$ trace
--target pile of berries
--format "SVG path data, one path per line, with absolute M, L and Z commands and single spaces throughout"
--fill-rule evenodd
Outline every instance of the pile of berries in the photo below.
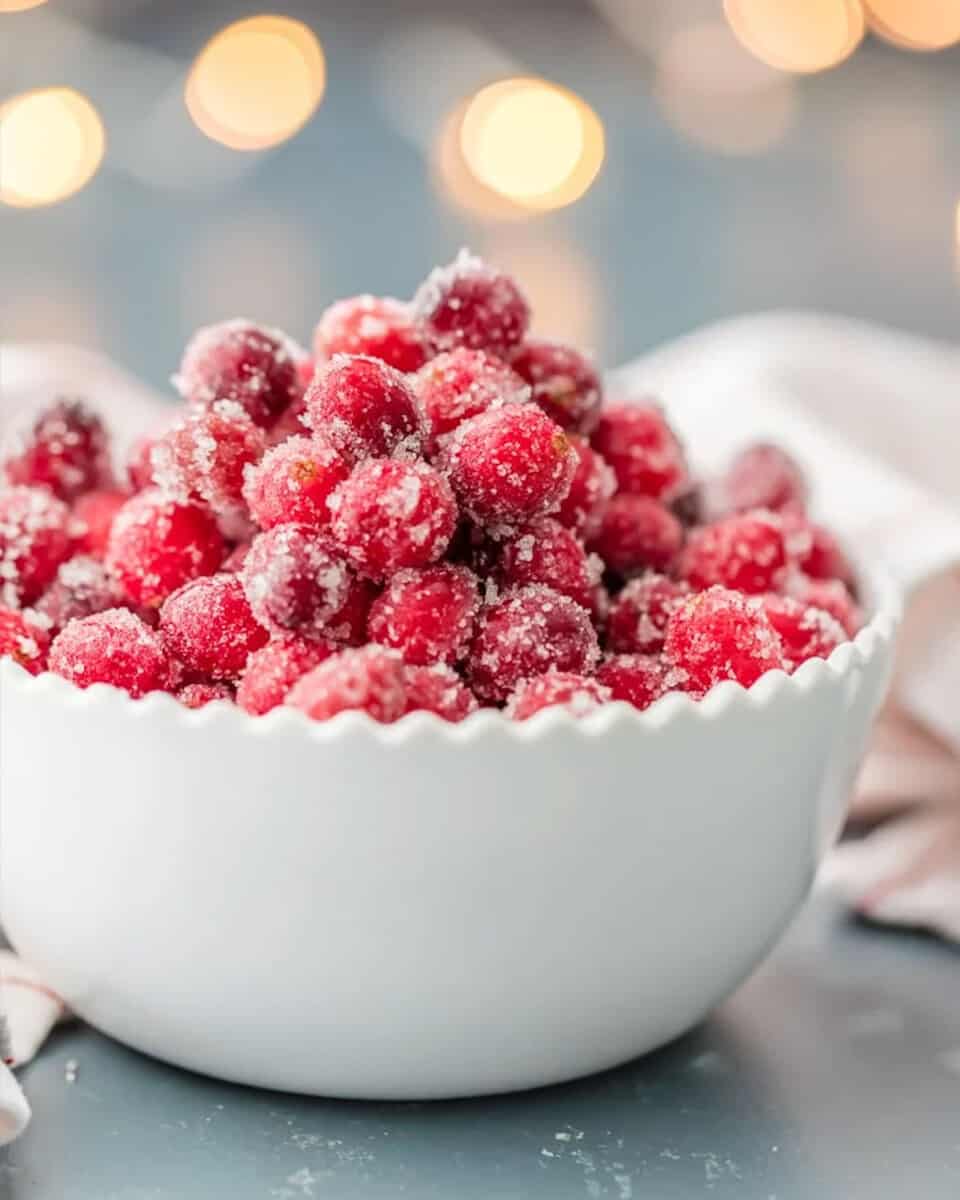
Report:
M 529 307 L 513 278 L 465 253 L 429 276 L 410 303 L 364 296 L 337 302 L 322 315 L 314 335 L 312 358 L 282 334 L 239 320 L 201 330 L 187 346 L 175 383 L 184 401 L 170 425 L 135 445 L 122 476 L 114 472 L 104 425 L 80 400 L 57 400 L 3 465 L 0 493 L 0 650 L 34 673 L 48 669 L 83 687 L 102 681 L 135 696 L 166 689 L 190 707 L 226 700 L 258 715 L 286 703 L 319 720 L 353 708 L 386 723 L 419 709 L 456 722 L 485 705 L 520 721 L 553 704 L 581 715 L 612 699 L 644 708 L 672 689 L 700 697 L 723 679 L 749 686 L 764 672 L 828 654 L 859 627 L 851 572 L 835 539 L 805 516 L 806 488 L 798 466 L 776 446 L 756 445 L 743 452 L 717 487 L 699 488 L 663 411 L 650 400 L 604 403 L 600 376 L 590 360 L 574 348 L 528 334 Z

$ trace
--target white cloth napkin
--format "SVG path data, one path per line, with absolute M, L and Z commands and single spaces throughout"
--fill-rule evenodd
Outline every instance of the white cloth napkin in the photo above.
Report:
M 813 484 L 815 508 L 862 556 L 883 557 L 908 594 L 907 614 L 894 688 L 854 800 L 853 814 L 882 824 L 861 840 L 844 842 L 827 863 L 821 878 L 857 909 L 883 922 L 924 925 L 960 942 L 960 707 L 955 700 L 960 679 L 960 350 L 839 318 L 783 313 L 736 319 L 697 332 L 613 373 L 609 388 L 615 395 L 655 394 L 662 398 L 702 472 L 719 471 L 740 446 L 760 438 L 781 442 L 800 458 Z M 163 421 L 168 401 L 95 353 L 57 346 L 28 345 L 3 347 L 0 448 L 8 435 L 57 394 L 84 395 L 107 416 L 123 443 Z M 17 1065 L 29 1061 L 65 1008 L 15 955 L 0 956 L 0 975 L 20 979 L 3 994 Z M 0 1143 L 20 1130 L 28 1111 L 15 1083 L 0 1072 Z

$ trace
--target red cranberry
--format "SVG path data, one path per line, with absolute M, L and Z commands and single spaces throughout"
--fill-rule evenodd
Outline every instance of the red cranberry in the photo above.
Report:
M 73 506 L 73 515 L 82 531 L 79 536 L 78 548 L 100 559 L 105 554 L 113 521 L 117 513 L 130 497 L 126 493 L 118 491 L 93 491 L 81 496 Z
M 403 715 L 406 705 L 405 679 L 403 661 L 397 653 L 382 647 L 372 645 L 361 648 L 346 649 L 327 659 L 300 679 L 289 692 L 285 703 L 304 712 L 314 720 L 325 720 L 343 711 L 356 710 L 364 712 L 378 722 L 391 723 Z
M 327 501 L 334 490 L 350 474 L 350 466 L 323 436 L 312 437 L 291 437 L 268 452 L 259 464 L 248 473 L 244 494 L 252 517 L 263 530 L 282 523 L 292 522 L 320 529 L 329 525 L 332 517 Z
M 131 487 L 134 492 L 145 490 L 153 486 L 153 469 L 152 456 L 153 448 L 164 435 L 165 430 L 156 434 L 140 436 L 132 445 L 127 458 L 126 473 Z
M 689 592 L 687 584 L 653 573 L 630 581 L 611 604 L 607 620 L 607 638 L 610 649 L 619 653 L 650 655 L 662 650 L 668 620 L 673 611 Z
M 176 669 L 158 635 L 133 613 L 126 609 L 111 609 L 70 623 L 55 639 L 50 650 L 49 669 L 81 688 L 102 683 L 126 690 L 134 699 L 153 691 L 166 690 L 176 682 Z
M 241 405 L 234 401 L 221 400 L 202 410 L 190 411 L 153 446 L 152 455 L 154 481 L 167 496 L 181 501 L 194 500 L 206 502 L 217 514 L 229 514 L 243 508 L 242 496 L 245 472 L 262 458 L 266 448 L 264 432 L 252 422 Z
M 673 499 L 683 488 L 687 481 L 687 470 L 682 448 L 659 406 L 653 403 L 609 405 L 602 410 L 591 443 L 615 472 L 620 491 L 649 496 L 665 501 Z
M 407 304 L 392 298 L 360 295 L 335 302 L 322 315 L 314 333 L 313 343 L 316 360 L 322 361 L 338 354 L 361 355 L 377 359 L 402 372 L 416 371 L 426 360 L 426 349 Z
M 853 570 L 842 548 L 832 532 L 823 526 L 787 513 L 784 518 L 784 525 L 791 548 L 796 548 L 797 563 L 801 571 L 811 579 L 820 580 L 839 580 L 852 588 L 855 578 Z
M 265 646 L 251 654 L 237 690 L 237 702 L 244 710 L 256 716 L 266 713 L 283 704 L 292 686 L 309 671 L 338 651 L 340 647 L 332 641 L 302 639 L 290 636 L 272 638 Z
M 526 403 L 530 398 L 530 389 L 511 367 L 495 356 L 484 351 L 459 348 L 439 355 L 425 364 L 414 377 L 414 385 L 429 428 L 430 450 L 435 453 L 443 439 L 465 421 L 489 409 L 511 403 Z
M 479 605 L 478 580 L 467 567 L 442 564 L 422 569 L 408 569 L 396 573 L 370 609 L 367 630 L 370 641 L 396 649 L 408 664 L 425 665 L 440 663 L 454 664 L 464 658 L 473 634 L 475 619 Z
M 820 609 L 832 616 L 843 628 L 850 639 L 854 637 L 863 624 L 863 615 L 844 583 L 839 580 L 813 580 L 799 574 L 789 582 L 789 593 L 805 605 Z
M 401 456 L 414 457 L 420 452 L 425 436 L 425 424 L 411 383 L 403 374 L 376 358 L 337 355 L 318 371 L 305 396 L 306 422 L 317 434 L 325 436 L 342 455 L 352 463 L 371 457 Z
M 598 422 L 602 400 L 602 389 L 599 373 L 589 358 L 574 348 L 548 339 L 530 337 L 511 355 L 510 362 L 514 370 L 531 385 L 534 400 L 555 422 L 568 431 L 586 435 L 592 432 Z
M 334 515 L 330 533 L 341 551 L 362 575 L 375 580 L 385 579 L 402 568 L 425 566 L 439 559 L 447 549 L 455 530 L 458 514 L 455 500 L 447 481 L 438 471 L 424 463 L 381 459 L 361 463 L 331 497 L 329 503 Z
M 662 572 L 673 562 L 683 543 L 684 533 L 682 525 L 669 509 L 651 497 L 621 492 L 607 503 L 597 535 L 592 539 L 591 546 L 600 556 L 610 570 L 627 577 L 649 569 Z
M 513 692 L 506 706 L 506 715 L 517 721 L 527 720 L 536 713 L 548 707 L 560 706 L 576 717 L 584 716 L 612 698 L 611 690 L 593 678 L 574 673 L 550 672 L 521 682 Z
M 520 681 L 553 670 L 578 673 L 590 673 L 599 657 L 597 635 L 585 610 L 574 601 L 542 585 L 532 585 L 508 594 L 487 608 L 481 616 L 468 659 L 468 671 L 474 692 L 482 699 L 504 702 Z
M 371 607 L 378 594 L 378 589 L 368 580 L 351 574 L 348 583 L 346 600 L 341 607 L 330 619 L 327 636 L 337 642 L 352 646 L 359 646 L 367 641 L 367 624 Z
M 612 655 L 604 660 L 597 670 L 596 677 L 599 683 L 610 690 L 612 700 L 627 702 L 639 710 L 644 710 L 671 690 L 682 689 L 683 675 L 663 662 L 658 656 L 637 653 Z
M 785 576 L 788 563 L 788 550 L 781 521 L 774 514 L 758 511 L 734 516 L 694 530 L 690 535 L 680 560 L 680 573 L 696 589 L 704 589 L 715 584 L 753 594 L 776 590 Z
M 13 609 L 0 607 L 0 657 L 8 656 L 33 675 L 38 675 L 45 669 L 49 640 L 47 633 L 24 614 Z
M 112 526 L 105 560 L 108 571 L 117 583 L 124 597 L 133 605 L 157 609 L 169 595 L 190 580 L 217 570 L 226 553 L 226 546 L 213 515 L 207 509 L 192 503 L 181 503 L 168 499 L 156 490 L 147 490 L 130 499 L 117 513 Z
M 75 528 L 66 505 L 45 488 L 13 486 L 0 489 L 0 603 L 9 608 L 18 608 L 31 604 L 52 580 L 60 564 L 70 556 L 74 544 Z
M 120 605 L 120 597 L 102 562 L 90 556 L 76 556 L 61 565 L 54 580 L 36 603 L 35 610 L 55 629 L 62 629 L 72 620 L 86 617 Z
M 255 537 L 240 574 L 246 596 L 258 621 L 272 632 L 319 639 L 328 637 L 331 620 L 338 614 L 348 599 L 351 572 L 345 562 L 333 552 L 322 536 L 305 526 L 283 523 Z
M 807 488 L 803 473 L 797 462 L 785 451 L 773 444 L 758 443 L 743 450 L 730 465 L 725 481 L 725 493 L 731 509 L 745 511 L 760 508 L 776 511 L 790 510 L 803 511 L 807 497 Z
M 478 708 L 477 700 L 453 669 L 441 664 L 430 666 L 407 666 L 404 673 L 406 696 L 405 712 L 424 711 L 431 712 L 449 722 L 456 723 L 463 720 Z
M 484 350 L 503 355 L 523 340 L 530 320 L 529 306 L 515 281 L 508 275 L 490 266 L 463 249 L 451 264 L 436 268 L 419 288 L 413 301 L 413 311 L 423 335 L 433 351 L 438 352 L 464 347 Z
M 254 617 L 239 578 L 231 574 L 219 574 L 194 580 L 186 584 L 167 599 L 160 612 L 160 631 L 167 648 L 189 671 L 212 679 L 225 680 L 236 679 L 242 672 L 251 653 L 266 644 L 269 635 Z
M 232 689 L 228 684 L 211 682 L 200 682 L 185 685 L 176 694 L 176 698 L 186 707 L 190 709 L 199 709 L 211 703 L 220 701 L 233 702 L 235 696 Z
M 101 419 L 79 400 L 60 400 L 39 416 L 31 430 L 22 440 L 17 454 L 4 463 L 4 473 L 9 484 L 46 487 L 62 500 L 71 501 L 85 491 L 110 486 L 111 474 L 107 433 Z
M 557 520 L 587 539 L 594 537 L 599 530 L 607 503 L 616 491 L 616 479 L 611 468 L 595 450 L 583 439 L 571 436 L 569 440 L 578 460 L 570 488 L 557 513 Z
M 826 611 L 805 605 L 794 599 L 773 594 L 768 594 L 762 598 L 764 612 L 783 643 L 785 658 L 791 666 L 796 666 L 813 657 L 827 658 L 838 645 L 847 640 L 846 632 L 837 620 Z
M 768 670 L 785 667 L 782 642 L 765 614 L 761 600 L 717 585 L 683 602 L 671 615 L 667 626 L 664 655 L 668 662 L 685 673 L 687 689 L 702 694 L 722 680 L 734 680 L 748 687 Z
M 505 588 L 517 587 L 529 584 L 543 584 L 573 599 L 589 611 L 593 610 L 595 595 L 602 571 L 602 563 L 594 556 L 589 556 L 575 534 L 554 520 L 546 519 L 525 529 L 512 539 L 503 543 L 495 567 L 496 580 Z

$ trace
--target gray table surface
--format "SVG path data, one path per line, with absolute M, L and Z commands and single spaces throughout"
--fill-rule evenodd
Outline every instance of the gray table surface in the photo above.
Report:
M 960 1194 L 960 954 L 921 935 L 890 934 L 852 923 L 820 900 L 809 907 L 770 961 L 706 1025 L 660 1052 L 611 1072 L 565 1086 L 515 1096 L 442 1104 L 374 1104 L 307 1099 L 225 1085 L 150 1061 L 82 1027 L 63 1030 L 23 1076 L 35 1116 L 29 1132 L 7 1153 L 0 1171 L 0 1195 L 11 1200 L 364 1200 L 400 1196 L 423 1200 L 510 1200 L 533 1197 L 633 1200 L 726 1200 L 955 1200 Z

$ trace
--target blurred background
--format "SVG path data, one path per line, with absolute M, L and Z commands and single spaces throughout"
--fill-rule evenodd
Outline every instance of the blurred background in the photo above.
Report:
M 429 267 L 467 245 L 517 273 L 534 302 L 537 329 L 585 344 L 611 365 L 712 319 L 765 308 L 803 307 L 842 312 L 952 339 L 957 329 L 960 243 L 960 0 L 281 0 L 266 13 L 242 0 L 0 0 L 0 233 L 5 271 L 0 300 L 2 338 L 63 340 L 104 350 L 154 384 L 164 384 L 196 325 L 238 314 L 278 325 L 304 341 L 329 301 L 361 290 L 408 296 Z

